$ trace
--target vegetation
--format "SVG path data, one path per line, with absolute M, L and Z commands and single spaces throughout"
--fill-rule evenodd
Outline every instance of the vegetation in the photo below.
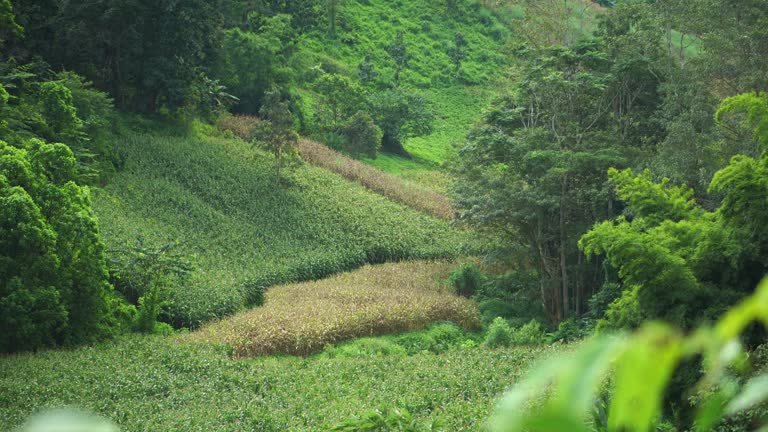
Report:
M 178 243 L 177 253 L 195 267 L 187 283 L 169 287 L 169 300 L 159 319 L 176 327 L 196 327 L 209 320 L 222 318 L 253 302 L 265 288 L 275 284 L 318 279 L 370 263 L 416 258 L 455 257 L 465 236 L 441 222 L 391 202 L 335 175 L 306 165 L 297 167 L 283 177 L 285 187 L 275 188 L 274 159 L 239 140 L 204 136 L 172 136 L 156 133 L 129 134 L 117 143 L 119 153 L 126 162 L 123 170 L 114 177 L 109 185 L 94 194 L 94 208 L 101 224 L 104 241 L 111 250 L 142 240 L 145 247 L 156 250 L 170 243 Z
M 630 337 L 598 337 L 587 342 L 576 352 L 566 357 L 558 357 L 547 361 L 504 397 L 493 429 L 499 431 L 550 431 L 554 427 L 578 431 L 609 430 L 644 431 L 674 427 L 662 420 L 662 402 L 675 371 L 686 359 L 700 355 L 706 358 L 703 363 L 706 373 L 697 386 L 690 389 L 698 394 L 697 412 L 690 427 L 696 430 L 712 430 L 719 426 L 734 427 L 726 422 L 750 409 L 757 415 L 741 419 L 744 428 L 764 427 L 766 420 L 753 410 L 768 399 L 765 385 L 767 375 L 757 375 L 743 382 L 738 372 L 747 366 L 739 336 L 755 321 L 768 325 L 768 281 L 766 279 L 753 295 L 732 309 L 712 327 L 703 327 L 686 337 L 679 329 L 657 322 L 649 322 Z M 605 387 L 603 381 L 609 373 L 613 382 Z M 531 410 L 527 403 L 536 400 L 536 406 Z
M 418 329 L 437 321 L 449 320 L 469 329 L 476 329 L 479 325 L 477 310 L 471 302 L 455 296 L 442 283 L 451 263 L 405 263 L 366 267 L 360 270 L 331 277 L 320 281 L 274 287 L 267 292 L 264 306 L 244 312 L 233 317 L 207 326 L 191 336 L 192 340 L 232 346 L 236 357 L 250 357 L 281 353 L 297 355 L 305 355 L 322 350 L 325 346 L 356 337 L 386 334 Z
M 498 397 L 533 363 L 562 349 L 550 347 L 529 348 L 452 350 L 440 355 L 424 352 L 409 356 L 386 356 L 321 358 L 266 357 L 234 362 L 222 351 L 205 344 L 178 343 L 175 338 L 132 336 L 120 341 L 77 350 L 44 352 L 0 358 L 0 422 L 12 428 L 23 423 L 31 414 L 45 408 L 78 406 L 111 419 L 124 431 L 165 430 L 192 427 L 207 430 L 225 428 L 235 431 L 265 430 L 322 431 L 359 416 L 368 410 L 405 409 L 421 424 L 439 420 L 447 431 L 476 431 L 492 412 Z M 46 382 L 45 390 L 29 383 Z
M 303 159 L 316 166 L 330 170 L 339 174 L 346 178 L 360 183 L 369 189 L 390 199 L 443 220 L 451 220 L 455 214 L 448 198 L 412 182 L 406 181 L 338 153 L 319 143 L 305 140 L 299 142 L 299 151 Z
M 116 430 L 88 415 L 38 412 L 73 405 L 106 417 L 125 430 L 404 430 L 746 431 L 766 428 L 766 334 L 768 295 L 768 3 L 756 0 L 441 0 L 152 0 L 26 1 L 0 0 L 0 363 L 0 424 L 37 431 L 53 422 L 87 422 L 73 427 Z M 506 396 L 496 417 L 486 423 L 497 397 L 532 365 L 536 371 Z M 566 356 L 538 361 L 561 350 Z
M 303 160 L 318 167 L 330 170 L 350 180 L 361 183 L 365 187 L 390 199 L 440 219 L 451 220 L 454 214 L 450 201 L 447 197 L 417 183 L 404 180 L 393 175 L 388 174 L 357 160 L 344 155 L 320 143 L 303 139 L 298 141 L 298 152 Z M 252 135 L 259 122 L 256 118 L 244 116 L 225 117 L 218 126 L 226 131 L 230 131 L 236 136 L 246 139 Z
M 114 294 L 108 280 L 104 248 L 99 236 L 99 228 L 93 213 L 88 189 L 76 185 L 76 160 L 71 150 L 63 144 L 48 144 L 35 140 L 27 143 L 28 149 L 17 149 L 0 140 L 0 200 L 3 210 L 0 216 L 0 276 L 0 352 L 36 349 L 57 344 L 90 342 L 104 336 L 121 324 L 112 320 Z

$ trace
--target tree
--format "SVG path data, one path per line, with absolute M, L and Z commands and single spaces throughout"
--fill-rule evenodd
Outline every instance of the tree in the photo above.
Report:
M 285 69 L 281 66 L 285 59 L 285 52 L 295 35 L 291 25 L 291 16 L 280 14 L 265 20 L 259 32 L 242 31 L 236 27 L 225 32 L 221 60 L 215 69 L 217 76 L 221 77 L 221 83 L 239 99 L 234 108 L 235 112 L 254 115 L 259 112 L 265 94 L 271 87 L 285 82 L 287 78 Z
M 27 26 L 23 52 L 42 56 L 55 69 L 73 70 L 82 74 L 99 88 L 110 93 L 119 107 L 144 112 L 155 112 L 164 107 L 174 112 L 195 103 L 194 89 L 199 72 L 207 70 L 215 63 L 217 50 L 220 45 L 222 16 L 219 0 L 193 0 L 180 2 L 173 0 L 95 0 L 84 2 L 65 2 L 53 1 L 49 6 L 37 2 L 20 2 L 16 17 Z
M 722 204 L 714 211 L 706 211 L 692 200 L 693 192 L 685 186 L 671 186 L 667 180 L 655 184 L 648 171 L 636 177 L 632 171 L 610 170 L 609 175 L 618 196 L 630 209 L 631 219 L 625 216 L 595 225 L 578 243 L 588 255 L 603 255 L 618 271 L 624 290 L 619 301 L 613 303 L 606 312 L 601 326 L 611 328 L 636 325 L 643 319 L 663 319 L 688 328 L 716 315 L 748 293 L 768 271 L 768 234 L 765 229 L 768 219 L 768 119 L 768 98 L 764 95 L 746 94 L 724 100 L 716 118 L 721 122 L 726 116 L 741 112 L 747 114 L 744 122 L 754 134 L 764 153 L 757 159 L 742 155 L 735 156 L 728 166 L 714 174 L 709 191 L 723 194 Z M 637 318 L 631 320 L 624 319 L 630 315 Z
M 122 293 L 129 301 L 139 305 L 138 314 L 135 324 L 135 330 L 145 333 L 156 333 L 164 327 L 158 324 L 158 320 L 161 310 L 168 300 L 168 287 L 173 286 L 185 286 L 189 281 L 193 267 L 187 258 L 177 250 L 177 244 L 170 243 L 159 247 L 147 247 L 140 238 L 135 244 L 124 245 L 110 252 L 110 273 L 116 289 Z
M 468 44 L 464 36 L 461 32 L 457 32 L 454 37 L 454 45 L 449 48 L 448 53 L 454 65 L 454 72 L 458 73 L 461 67 L 461 62 L 467 57 L 467 53 L 466 48 Z
M 9 0 L 0 0 L 0 46 L 1 48 L 8 37 L 20 37 L 23 33 L 23 28 L 16 23 L 13 7 Z
M 382 133 L 380 129 L 369 114 L 363 111 L 359 111 L 351 117 L 339 128 L 339 132 L 346 140 L 345 150 L 354 155 L 364 155 L 370 158 L 376 158 L 377 152 L 381 145 Z
M 407 45 L 404 39 L 404 34 L 402 31 L 398 31 L 394 41 L 386 47 L 386 50 L 389 55 L 389 59 L 394 62 L 395 72 L 394 81 L 396 85 L 400 83 L 400 75 L 402 71 L 408 67 L 412 55 L 408 52 Z
M 279 187 L 281 176 L 281 171 L 286 160 L 297 155 L 298 134 L 293 129 L 293 116 L 290 110 L 288 101 L 284 100 L 279 89 L 273 87 L 265 96 L 265 100 L 259 112 L 262 120 L 254 136 L 262 146 L 276 158 L 276 183 Z
M 537 269 L 541 300 L 551 320 L 557 322 L 580 312 L 600 271 L 600 267 L 586 264 L 576 246 L 577 240 L 594 221 L 612 216 L 612 198 L 605 184 L 604 169 L 625 164 L 624 150 L 613 139 L 615 132 L 610 115 L 610 98 L 605 94 L 612 77 L 600 43 L 586 42 L 572 49 L 557 47 L 534 52 L 511 96 L 504 98 L 485 116 L 484 123 L 471 132 L 465 146 L 460 149 L 455 168 L 459 179 L 455 191 L 460 221 L 502 240 L 518 251 L 518 266 Z
M 26 143 L 28 150 L 20 150 L 0 141 L 0 287 L 0 352 L 37 349 L 58 344 L 70 344 L 90 342 L 106 335 L 115 324 L 110 320 L 113 291 L 108 281 L 104 248 L 99 236 L 99 228 L 92 210 L 88 190 L 76 184 L 76 160 L 71 150 L 63 144 L 48 144 L 35 140 Z
M 326 4 L 327 16 L 329 24 L 329 31 L 331 38 L 335 39 L 336 37 L 338 13 L 341 6 L 342 0 L 326 0 Z
M 371 57 L 368 53 L 363 60 L 358 64 L 358 71 L 359 77 L 363 85 L 368 85 L 376 81 L 378 77 L 378 73 L 375 69 L 375 65 L 371 62 Z
M 381 129 L 383 133 L 382 144 L 382 150 L 407 157 L 411 157 L 404 148 L 402 143 L 406 137 L 430 134 L 434 115 L 428 108 L 426 100 L 420 96 L 399 87 L 382 91 L 371 95 L 368 101 L 371 113 L 376 123 Z
M 363 91 L 360 86 L 347 77 L 342 75 L 336 74 L 322 73 L 312 85 L 312 88 L 322 95 L 323 97 L 316 114 L 319 126 L 324 130 L 329 131 L 335 131 L 340 124 L 362 108 L 364 103 Z

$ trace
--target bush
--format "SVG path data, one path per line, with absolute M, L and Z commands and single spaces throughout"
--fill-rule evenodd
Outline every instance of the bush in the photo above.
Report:
M 460 345 L 468 340 L 465 332 L 459 327 L 452 323 L 448 322 L 436 324 L 422 331 L 408 333 L 400 336 L 395 339 L 396 343 L 403 347 L 408 354 L 411 355 L 421 352 L 431 352 L 437 354 L 445 352 L 452 348 Z
M 558 325 L 558 329 L 550 335 L 550 341 L 553 342 L 558 341 L 569 342 L 588 337 L 593 332 L 595 323 L 591 320 L 585 319 L 579 320 L 572 318 L 563 321 Z
M 512 340 L 512 330 L 507 322 L 502 317 L 496 317 L 488 328 L 485 343 L 489 347 L 494 348 L 511 346 Z
M 473 296 L 477 292 L 479 291 L 484 280 L 484 276 L 476 264 L 472 263 L 463 264 L 449 275 L 448 282 L 454 289 L 456 293 L 468 298 Z
M 380 356 L 399 356 L 407 354 L 406 349 L 394 342 L 383 338 L 362 338 L 336 346 L 329 346 L 323 351 L 323 355 L 332 358 L 364 358 Z
M 135 243 L 113 250 L 110 262 L 110 271 L 115 287 L 131 301 L 138 305 L 138 315 L 135 325 L 137 331 L 147 333 L 156 333 L 157 321 L 168 301 L 171 288 L 175 286 L 185 286 L 189 281 L 193 267 L 186 257 L 177 251 L 177 244 L 170 243 L 157 248 L 144 246 L 143 240 L 139 240 Z
M 531 320 L 530 322 L 517 329 L 514 330 L 511 337 L 513 345 L 535 345 L 543 343 L 545 340 L 545 333 L 539 322 L 535 320 Z
M 376 158 L 378 149 L 381 145 L 382 133 L 369 114 L 361 111 L 358 111 L 341 126 L 339 132 L 345 139 L 344 150 L 353 155 L 362 155 L 371 158 Z

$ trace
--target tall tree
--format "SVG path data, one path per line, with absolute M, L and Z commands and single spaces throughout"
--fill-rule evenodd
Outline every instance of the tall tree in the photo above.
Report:
M 393 42 L 386 47 L 386 50 L 389 55 L 389 59 L 393 61 L 395 69 L 394 81 L 396 85 L 399 84 L 401 72 L 407 68 L 412 57 L 408 50 L 407 44 L 404 39 L 404 32 L 398 31 Z
M 181 2 L 173 0 L 98 0 L 75 2 L 52 0 L 50 6 L 42 7 L 38 2 L 23 2 L 19 14 L 29 26 L 24 45 L 30 53 L 40 54 L 56 69 L 63 68 L 77 71 L 113 95 L 118 106 L 145 112 L 154 112 L 163 107 L 173 110 L 195 103 L 195 93 L 200 71 L 205 71 L 214 63 L 220 40 L 222 18 L 219 0 L 193 0 Z
M 344 75 L 324 73 L 323 72 L 311 86 L 323 97 L 317 113 L 316 112 L 318 125 L 325 130 L 334 130 L 346 119 L 350 117 L 363 107 L 364 102 L 363 89 L 357 84 Z
M 453 46 L 449 48 L 449 52 L 448 53 L 454 65 L 454 73 L 458 73 L 461 67 L 461 63 L 467 56 L 467 52 L 466 48 L 468 44 L 462 32 L 457 32 L 454 36 L 454 42 Z
M 280 185 L 282 168 L 287 160 L 297 155 L 298 134 L 294 131 L 294 119 L 289 107 L 289 102 L 283 98 L 280 89 L 274 87 L 266 93 L 264 103 L 260 110 L 261 121 L 255 135 L 257 142 L 274 156 L 276 161 L 276 185 Z
M 625 164 L 624 150 L 613 138 L 617 129 L 611 119 L 611 101 L 606 92 L 611 82 L 610 65 L 599 43 L 587 42 L 572 48 L 555 47 L 541 51 L 534 51 L 512 95 L 500 101 L 496 107 L 487 113 L 483 124 L 472 132 L 467 143 L 460 151 L 456 167 L 459 180 L 455 189 L 461 220 L 483 232 L 500 237 L 520 251 L 518 263 L 536 269 L 540 277 L 539 289 L 542 302 L 552 321 L 557 322 L 581 311 L 599 273 L 599 267 L 586 264 L 576 247 L 577 240 L 593 222 L 612 216 L 610 192 L 605 185 L 604 169 Z
M 27 150 L 13 148 L 0 140 L 0 257 L 0 352 L 36 349 L 58 344 L 90 342 L 104 336 L 110 325 L 110 300 L 112 289 L 108 282 L 104 247 L 100 239 L 98 224 L 92 210 L 88 190 L 76 184 L 77 163 L 72 151 L 64 144 L 46 144 L 36 139 L 26 143 Z

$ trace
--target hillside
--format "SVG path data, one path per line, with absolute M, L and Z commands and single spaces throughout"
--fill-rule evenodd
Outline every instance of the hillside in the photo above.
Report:
M 133 432 L 146 431 L 525 432 L 768 431 L 768 0 L 89 0 L 0 0 L 0 429 L 21 432 Z
M 173 242 L 196 268 L 188 285 L 171 287 L 170 321 L 178 326 L 193 326 L 235 312 L 265 288 L 273 284 L 315 279 L 370 263 L 416 258 L 452 257 L 457 254 L 465 237 L 447 224 L 392 202 L 332 173 L 303 164 L 292 170 L 286 187 L 275 187 L 273 159 L 240 140 L 208 136 L 169 136 L 137 133 L 123 138 L 116 145 L 126 164 L 104 189 L 94 189 L 94 206 L 108 250 L 139 242 L 158 248 Z
M 368 56 L 378 74 L 378 85 L 393 81 L 394 68 L 386 48 L 394 39 L 398 31 L 402 31 L 407 48 L 412 56 L 401 78 L 403 85 L 414 89 L 427 100 L 436 117 L 432 133 L 407 139 L 404 144 L 412 160 L 381 152 L 376 159 L 366 159 L 367 163 L 391 173 L 415 180 L 443 191 L 446 181 L 439 168 L 454 151 L 454 145 L 463 141 L 465 135 L 480 118 L 481 112 L 499 92 L 498 88 L 505 80 L 505 69 L 512 63 L 506 48 L 513 34 L 500 18 L 510 18 L 510 11 L 495 10 L 479 2 L 456 2 L 454 9 L 441 2 L 369 0 L 345 1 L 338 13 L 336 35 L 331 35 L 324 29 L 307 34 L 298 44 L 292 67 L 298 70 L 306 70 L 318 65 L 330 71 L 357 78 L 359 64 Z M 461 33 L 467 41 L 466 56 L 457 70 L 450 56 L 456 33 Z M 317 95 L 310 88 L 309 83 L 298 81 L 304 101 L 303 108 L 310 117 L 315 109 Z

